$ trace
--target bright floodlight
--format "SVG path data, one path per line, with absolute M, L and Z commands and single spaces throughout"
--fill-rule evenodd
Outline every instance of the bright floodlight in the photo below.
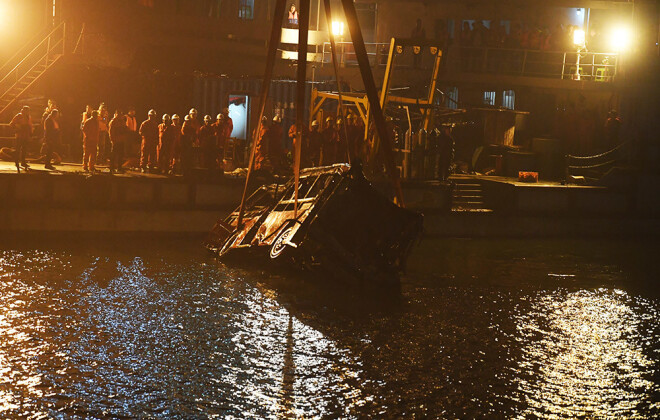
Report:
M 344 23 L 341 21 L 333 21 L 332 24 L 332 34 L 335 36 L 343 36 L 344 32 Z
M 611 34 L 610 41 L 611 46 L 613 50 L 619 52 L 623 51 L 629 47 L 631 43 L 631 34 L 628 28 L 622 27 L 618 27 L 613 30 Z
M 585 43 L 585 34 L 584 30 L 580 29 L 576 29 L 574 32 L 573 37 L 573 41 L 575 45 L 579 46 L 583 46 Z

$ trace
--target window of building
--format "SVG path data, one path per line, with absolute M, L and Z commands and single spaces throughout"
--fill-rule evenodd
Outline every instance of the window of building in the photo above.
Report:
M 485 91 L 483 95 L 483 102 L 485 105 L 489 105 L 494 106 L 495 104 L 495 100 L 496 92 L 494 91 Z
M 250 20 L 254 19 L 254 0 L 239 0 L 239 4 L 238 15 L 239 18 L 245 20 Z
M 503 93 L 502 102 L 502 106 L 509 109 L 515 109 L 515 94 L 514 90 L 504 90 Z

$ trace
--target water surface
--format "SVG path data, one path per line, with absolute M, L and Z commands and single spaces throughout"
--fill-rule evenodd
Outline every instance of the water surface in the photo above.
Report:
M 657 249 L 649 243 L 602 241 L 492 240 L 426 240 L 414 253 L 400 291 L 366 291 L 319 279 L 267 274 L 262 269 L 227 267 L 206 254 L 195 239 L 63 238 L 9 238 L 0 245 L 0 417 L 28 417 L 297 418 L 409 418 L 413 417 L 506 418 L 657 418 L 660 414 L 660 341 Z

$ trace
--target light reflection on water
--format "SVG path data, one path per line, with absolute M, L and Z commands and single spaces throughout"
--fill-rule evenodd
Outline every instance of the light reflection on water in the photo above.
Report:
M 640 260 L 652 265 L 653 255 L 643 256 L 644 246 L 632 248 L 627 258 L 616 244 L 558 244 L 541 241 L 429 241 L 415 254 L 399 295 L 374 295 L 251 270 L 225 267 L 203 253 L 195 241 L 117 241 L 101 244 L 90 239 L 73 246 L 61 239 L 44 242 L 18 242 L 0 249 L 0 417 L 183 417 L 187 418 L 448 417 L 654 418 L 660 414 L 658 368 L 660 357 L 658 314 L 660 300 L 654 289 L 655 271 L 638 269 Z

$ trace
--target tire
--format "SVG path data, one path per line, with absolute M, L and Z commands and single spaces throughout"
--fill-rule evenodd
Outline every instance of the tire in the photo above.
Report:
M 271 259 L 277 259 L 287 254 L 286 250 L 288 247 L 286 243 L 291 237 L 293 232 L 294 224 L 287 224 L 278 235 L 276 239 L 271 246 L 269 254 Z

